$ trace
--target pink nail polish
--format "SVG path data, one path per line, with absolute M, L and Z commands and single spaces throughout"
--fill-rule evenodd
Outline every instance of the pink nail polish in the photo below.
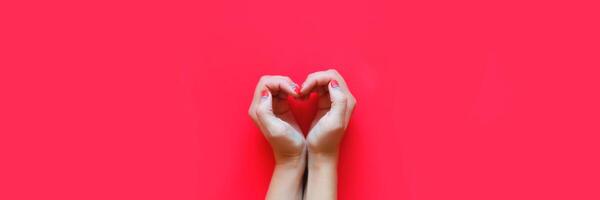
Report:
M 294 90 L 296 94 L 300 94 L 301 90 L 301 86 L 294 85 L 293 88 L 294 86 Z
M 336 88 L 339 87 L 339 84 L 337 80 L 332 80 L 331 83 L 332 88 Z
M 261 94 L 261 98 L 262 96 L 264 98 L 269 96 L 269 94 L 267 90 L 263 90 Z

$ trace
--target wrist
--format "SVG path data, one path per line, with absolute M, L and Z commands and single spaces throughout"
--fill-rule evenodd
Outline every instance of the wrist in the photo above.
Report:
M 304 164 L 296 165 L 298 164 L 287 163 L 283 163 L 285 164 L 276 164 L 274 168 L 274 174 L 278 174 L 285 177 L 293 179 L 300 178 L 302 177 L 305 171 L 306 165 Z
M 339 155 L 338 151 L 333 151 L 335 152 L 309 152 L 308 159 L 308 164 L 309 170 L 331 169 L 337 169 L 337 167 Z
M 302 180 L 304 176 L 305 171 L 306 163 L 305 159 L 301 160 L 291 159 L 293 160 L 285 160 L 285 162 L 277 161 L 276 162 L 270 184 L 269 189 L 267 193 L 266 199 L 282 199 L 282 197 L 287 197 L 284 199 L 301 199 L 303 192 L 303 187 Z
M 307 187 L 305 193 L 306 194 L 305 199 L 337 199 L 337 176 L 338 156 L 338 152 L 332 153 L 323 153 L 309 152 L 308 157 L 308 166 Z
M 304 171 L 304 170 L 306 166 L 306 154 L 304 153 L 299 154 L 301 155 L 293 155 L 295 156 L 285 155 L 275 154 L 275 167 L 276 171 L 277 169 L 289 171 L 297 170 Z

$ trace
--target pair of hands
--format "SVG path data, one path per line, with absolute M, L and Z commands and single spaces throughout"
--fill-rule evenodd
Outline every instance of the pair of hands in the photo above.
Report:
M 349 90 L 342 76 L 335 69 L 311 73 L 301 87 L 288 77 L 282 76 L 263 76 L 257 84 L 252 103 L 248 113 L 272 147 L 277 165 L 291 164 L 296 165 L 304 165 L 306 154 L 318 156 L 337 158 L 340 143 L 348 124 L 351 115 L 356 103 L 355 99 Z M 318 110 L 307 137 L 305 138 L 291 112 L 287 99 L 290 95 L 296 98 L 302 98 L 314 91 L 318 93 Z
M 356 102 L 349 90 L 344 80 L 338 72 L 334 70 L 311 73 L 301 87 L 285 76 L 263 76 L 257 85 L 249 112 L 250 116 L 273 148 L 276 164 L 273 174 L 266 199 L 337 199 L 337 164 L 339 147 Z M 288 102 L 288 97 L 302 98 L 307 96 L 312 92 L 318 92 L 318 109 L 317 113 L 306 138 L 304 136 L 290 109 Z M 309 171 L 305 184 L 302 183 L 305 171 Z

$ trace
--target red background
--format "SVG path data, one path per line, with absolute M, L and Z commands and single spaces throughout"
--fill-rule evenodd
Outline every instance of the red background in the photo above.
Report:
M 1 1 L 0 10 L 0 199 L 262 199 L 267 189 L 273 162 L 269 146 L 246 115 L 255 83 L 264 74 L 288 75 L 300 84 L 310 72 L 331 68 L 337 68 L 346 79 L 358 103 L 342 147 L 339 170 L 339 199 L 600 199 L 599 72 L 598 5 L 580 1 L 524 2 L 520 1 L 225 1 L 154 2 L 106 1 Z

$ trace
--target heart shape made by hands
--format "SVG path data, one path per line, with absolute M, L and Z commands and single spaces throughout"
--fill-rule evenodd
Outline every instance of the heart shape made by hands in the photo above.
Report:
M 312 91 L 308 97 L 302 98 L 295 98 L 291 96 L 288 97 L 288 101 L 290 106 L 290 109 L 296 121 L 300 127 L 305 137 L 310 129 L 312 123 L 315 119 L 318 108 L 317 106 L 318 100 L 318 94 Z

